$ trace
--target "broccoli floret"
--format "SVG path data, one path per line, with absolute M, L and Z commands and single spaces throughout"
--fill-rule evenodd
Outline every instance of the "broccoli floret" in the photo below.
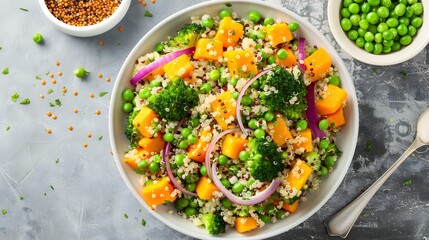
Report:
M 296 80 L 293 75 L 284 68 L 279 66 L 273 68 L 273 71 L 269 73 L 267 77 L 262 82 L 261 89 L 265 89 L 261 96 L 261 104 L 267 107 L 271 111 L 275 112 L 277 111 L 281 112 L 289 119 L 298 119 L 303 116 L 303 112 L 307 107 L 307 103 L 305 97 L 307 93 L 306 87 L 301 77 Z M 270 89 L 272 86 L 274 89 Z
M 264 138 L 256 139 L 256 138 L 250 140 L 248 145 L 250 149 L 250 160 L 247 161 L 249 171 L 251 175 L 254 179 L 259 180 L 263 182 L 270 181 L 277 177 L 278 173 L 284 169 L 284 164 L 282 161 L 281 154 L 277 150 L 277 145 L 273 142 L 271 142 Z
M 201 34 L 205 31 L 205 27 L 202 27 L 204 26 L 197 24 L 193 23 L 191 24 L 187 24 L 179 30 L 175 36 L 170 39 L 167 43 L 168 46 L 173 47 L 184 48 L 191 47 L 195 46 L 195 45 Z
M 221 212 L 215 212 L 217 213 L 212 213 L 204 214 L 202 217 L 202 221 L 204 224 L 206 229 L 209 234 L 216 235 L 225 232 L 226 227 L 226 223 L 220 213 Z
M 140 111 L 141 110 L 136 110 L 138 111 L 134 111 L 129 114 L 127 124 L 125 130 L 125 134 L 129 140 L 130 142 L 130 146 L 131 148 L 135 148 L 138 144 L 138 140 L 140 139 L 141 135 L 141 133 L 136 129 L 132 123 L 133 120 L 137 115 Z
M 182 79 L 177 79 L 167 86 L 161 91 L 157 94 L 152 95 L 148 100 L 148 107 L 152 109 L 160 116 L 170 121 L 177 121 L 181 119 L 189 116 L 189 111 L 198 104 L 199 99 L 198 94 L 196 90 L 186 85 Z

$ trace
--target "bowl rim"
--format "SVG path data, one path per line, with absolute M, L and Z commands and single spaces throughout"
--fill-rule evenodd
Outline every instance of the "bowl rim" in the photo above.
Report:
M 385 54 L 376 55 L 368 52 L 358 46 L 348 38 L 346 34 L 342 29 L 340 25 L 340 10 L 342 1 L 338 0 L 328 0 L 327 10 L 329 27 L 336 41 L 344 51 L 354 58 L 364 63 L 380 66 L 385 66 L 398 64 L 406 61 L 412 58 L 422 51 L 426 47 L 429 42 L 429 24 L 429 13 L 423 12 L 423 24 L 418 31 L 417 35 L 413 37 L 413 42 L 409 45 L 396 52 Z M 425 10 L 429 12 L 429 1 L 421 1 Z
M 46 5 L 45 0 L 39 0 L 39 4 L 41 7 L 42 11 L 47 18 L 56 26 L 61 29 L 67 30 L 67 32 L 72 32 L 80 36 L 92 36 L 97 35 L 109 30 L 115 26 L 125 15 L 130 6 L 132 0 L 122 0 L 115 12 L 107 18 L 98 23 L 92 25 L 86 26 L 75 26 L 67 24 L 63 22 L 58 19 L 51 13 Z
M 306 30 L 316 32 L 322 40 L 322 44 L 329 52 L 334 53 L 339 61 L 335 64 L 338 69 L 345 69 L 344 73 L 350 82 L 350 87 L 353 91 L 349 93 L 348 99 L 353 105 L 351 111 L 355 118 L 355 122 L 350 122 L 351 126 L 351 138 L 352 145 L 350 151 L 346 157 L 344 153 L 342 157 L 348 161 L 346 165 L 343 169 L 337 169 L 340 181 L 336 181 L 323 198 L 323 199 L 316 204 L 314 208 L 304 214 L 299 221 L 284 228 L 272 231 L 255 236 L 250 236 L 242 235 L 241 239 L 259 239 L 272 237 L 283 233 L 293 228 L 307 220 L 323 206 L 332 196 L 344 179 L 352 161 L 357 143 L 359 123 L 359 116 L 356 92 L 352 79 L 343 61 L 336 50 L 320 32 L 304 18 L 286 8 L 277 6 L 276 4 L 255 0 L 230 0 L 229 3 L 250 3 L 273 9 L 289 16 L 294 19 L 298 19 L 304 23 Z M 184 13 L 192 12 L 193 10 L 210 6 L 215 5 L 223 6 L 225 2 L 221 0 L 216 0 L 212 1 L 208 1 L 196 4 L 183 9 L 169 16 L 157 24 L 140 39 L 130 52 L 124 62 L 118 74 L 113 88 L 109 110 L 109 136 L 116 165 L 122 178 L 133 195 L 141 205 L 156 218 L 164 224 L 179 232 L 195 238 L 202 238 L 228 239 L 224 237 L 214 236 L 202 236 L 192 231 L 188 232 L 184 229 L 172 222 L 166 219 L 163 215 L 156 211 L 151 210 L 144 201 L 139 193 L 135 190 L 122 165 L 121 156 L 120 157 L 117 150 L 118 148 L 114 136 L 114 132 L 113 113 L 115 108 L 114 101 L 121 93 L 119 93 L 119 83 L 126 73 L 128 64 L 135 62 L 134 56 L 136 51 L 144 45 L 145 40 L 151 36 L 155 32 L 166 24 Z

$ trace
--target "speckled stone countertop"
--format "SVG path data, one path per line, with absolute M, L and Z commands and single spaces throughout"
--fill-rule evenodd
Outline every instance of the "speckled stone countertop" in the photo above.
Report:
M 0 4 L 0 71 L 9 67 L 9 75 L 0 74 L 0 209 L 8 211 L 0 214 L 0 239 L 191 239 L 164 225 L 145 211 L 128 191 L 116 168 L 110 149 L 107 123 L 109 99 L 117 73 L 126 57 L 136 43 L 149 29 L 174 12 L 199 2 L 195 0 L 158 0 L 154 5 L 148 0 L 146 8 L 134 0 L 126 16 L 115 28 L 100 36 L 89 38 L 74 38 L 56 30 L 43 15 L 36 0 L 3 0 Z M 340 49 L 330 33 L 326 14 L 327 0 L 272 0 L 281 7 L 285 7 L 299 14 L 316 26 L 336 48 L 345 62 L 353 78 L 359 99 L 360 127 L 357 149 L 351 166 L 343 182 L 331 199 L 312 217 L 292 230 L 272 239 L 329 239 L 322 222 L 362 192 L 392 164 L 411 143 L 415 135 L 417 118 L 429 105 L 429 46 L 412 59 L 402 64 L 388 67 L 376 67 L 364 64 L 353 59 Z M 392 176 L 370 202 L 350 233 L 349 239 L 429 239 L 429 161 L 428 147 L 423 147 L 409 158 Z M 84 80 L 76 79 L 72 73 L 76 67 L 84 67 L 92 73 Z M 41 32 L 45 40 L 43 45 L 37 45 L 31 40 L 34 32 Z M 27 97 L 32 102 L 27 105 L 18 104 Z M 153 17 L 144 17 L 146 9 L 153 13 Z M 19 92 L 19 97 L 15 103 L 10 97 Z M 46 115 L 48 111 L 57 116 L 56 120 Z M 148 223 L 143 227 L 142 218 Z

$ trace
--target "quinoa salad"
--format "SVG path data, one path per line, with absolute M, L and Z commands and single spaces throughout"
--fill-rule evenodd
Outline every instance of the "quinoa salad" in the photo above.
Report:
M 131 81 L 134 88 L 123 90 L 123 111 L 128 115 L 124 133 L 130 141 L 130 147 L 123 159 L 141 178 L 141 196 L 152 210 L 163 204 L 172 204 L 176 210 L 169 214 L 178 214 L 213 235 L 234 230 L 243 233 L 275 223 L 299 210 L 299 205 L 306 200 L 306 195 L 316 190 L 323 181 L 324 176 L 333 171 L 341 153 L 336 144 L 336 137 L 346 123 L 343 110 L 347 99 L 347 92 L 341 88 L 341 79 L 326 49 L 306 44 L 305 36 L 300 36 L 298 23 L 272 18 L 256 11 L 249 11 L 247 16 L 239 16 L 228 8 L 220 10 L 218 15 L 193 16 L 185 26 L 155 46 L 155 50 L 136 59 Z

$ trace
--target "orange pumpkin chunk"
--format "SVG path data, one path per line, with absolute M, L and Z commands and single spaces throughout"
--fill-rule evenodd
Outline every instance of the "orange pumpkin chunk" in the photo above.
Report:
M 282 48 L 285 49 L 288 54 L 287 58 L 283 59 L 279 59 L 276 54 L 275 56 L 277 64 L 281 66 L 287 67 L 288 68 L 293 66 L 297 64 L 298 63 L 296 58 L 295 57 L 294 53 L 288 48 L 286 47 Z
M 305 150 L 305 152 L 310 152 L 313 150 L 312 139 L 312 134 L 310 128 L 308 128 L 298 133 L 296 138 L 298 138 L 303 141 L 298 144 L 293 144 L 293 148 L 296 150 L 300 148 L 304 148 Z
M 163 66 L 159 67 L 154 70 L 145 77 L 146 80 L 150 81 L 154 80 L 155 76 L 159 75 L 163 75 L 165 72 Z
M 256 220 L 252 217 L 237 217 L 235 223 L 235 227 L 237 232 L 242 233 L 250 231 L 254 229 L 258 228 L 258 224 Z
M 196 143 L 191 145 L 188 150 L 188 158 L 198 162 L 203 162 L 205 161 L 205 157 L 207 150 L 207 148 L 211 140 L 210 133 L 211 135 L 211 130 L 209 127 L 206 131 L 204 127 L 200 132 L 200 135 Z
M 147 138 L 151 138 L 152 134 L 149 130 L 153 121 L 157 118 L 159 119 L 156 113 L 151 109 L 147 107 L 143 107 L 134 119 L 133 119 L 132 123 L 136 129 L 138 129 L 141 134 L 145 137 Z
M 215 119 L 222 129 L 225 130 L 234 126 L 233 124 L 236 116 L 236 112 L 235 103 L 234 105 L 235 100 L 232 97 L 232 96 L 231 92 L 227 91 L 217 96 L 216 100 L 210 103 L 213 115 L 214 114 Z
M 226 48 L 231 46 L 235 46 L 244 32 L 243 29 L 243 25 L 235 21 L 230 17 L 224 17 L 221 22 L 215 37 L 215 39 L 220 41 L 222 42 L 224 47 Z
M 295 164 L 291 171 L 289 173 L 286 179 L 289 183 L 291 189 L 295 188 L 297 192 L 300 191 L 305 184 L 311 174 L 313 170 L 310 166 L 303 161 L 299 159 L 298 159 Z
M 346 121 L 344 116 L 343 109 L 341 106 L 336 112 L 328 115 L 326 115 L 326 119 L 328 120 L 329 124 L 332 128 L 337 128 L 342 126 L 345 125 Z
M 157 137 L 151 138 L 142 138 L 138 143 L 143 149 L 149 153 L 158 153 L 163 149 L 165 142 L 162 135 L 158 133 Z
M 222 55 L 223 53 L 223 43 L 215 39 L 204 38 L 200 38 L 197 43 L 196 45 L 195 52 L 193 56 L 194 59 L 200 60 L 201 59 L 217 61 Z
M 329 73 L 332 61 L 325 49 L 321 48 L 319 48 L 311 55 L 307 57 L 304 61 L 304 62 L 306 66 L 306 71 L 310 77 L 313 82 L 323 78 Z
M 297 199 L 293 204 L 289 204 L 285 202 L 283 203 L 282 207 L 284 210 L 289 212 L 292 213 L 296 212 L 297 208 L 298 210 L 299 205 L 299 201 Z
M 287 126 L 283 116 L 281 115 L 277 115 L 276 119 L 274 122 L 270 122 L 268 125 L 268 132 L 271 136 L 274 142 L 279 146 L 281 146 L 286 143 L 287 139 L 292 139 L 292 136 L 289 130 L 289 127 Z
M 285 43 L 291 41 L 293 38 L 292 34 L 287 24 L 285 23 L 281 23 L 272 25 L 266 27 L 266 39 L 264 40 L 270 41 L 272 46 L 276 46 L 281 43 Z
M 169 202 L 173 202 L 176 198 L 176 196 L 172 196 L 173 190 L 174 192 L 174 188 L 169 182 L 169 178 L 165 177 L 155 182 L 157 183 L 152 183 L 144 187 L 142 191 L 142 195 L 146 203 L 153 209 L 154 209 L 159 205 Z
M 197 183 L 196 190 L 196 192 L 199 198 L 202 199 L 206 200 L 210 199 L 214 191 L 219 191 L 219 190 L 216 186 L 208 177 L 204 176 L 202 176 Z
M 346 100 L 348 95 L 346 91 L 343 89 L 332 84 L 328 84 L 327 89 L 322 96 L 322 99 L 317 99 L 315 103 L 316 104 L 316 108 L 319 114 L 324 115 L 326 115 L 334 113 L 339 109 Z
M 194 69 L 193 65 L 191 64 L 190 57 L 185 54 L 184 54 L 179 57 L 166 64 L 163 69 L 164 69 L 166 75 L 170 80 L 174 80 L 178 78 L 180 78 L 184 79 L 189 76 L 190 72 Z
M 227 66 L 232 77 L 238 76 L 243 77 L 244 77 L 250 73 L 255 74 L 258 72 L 254 55 L 252 51 L 250 50 L 233 50 L 229 51 L 225 51 L 223 54 L 224 57 L 227 58 Z
M 248 140 L 242 138 L 236 134 L 234 136 L 231 134 L 227 134 L 222 144 L 222 154 L 223 154 L 229 157 L 229 158 L 236 159 L 239 157 L 239 153 L 244 150 L 245 150 L 246 146 L 247 146 Z
M 124 157 L 124 162 L 128 164 L 132 169 L 138 169 L 138 161 L 142 160 L 143 159 L 147 159 L 147 158 L 149 155 L 143 150 L 144 149 L 139 147 L 134 150 L 136 150 L 136 154 L 134 155 L 138 156 L 138 158 Z

